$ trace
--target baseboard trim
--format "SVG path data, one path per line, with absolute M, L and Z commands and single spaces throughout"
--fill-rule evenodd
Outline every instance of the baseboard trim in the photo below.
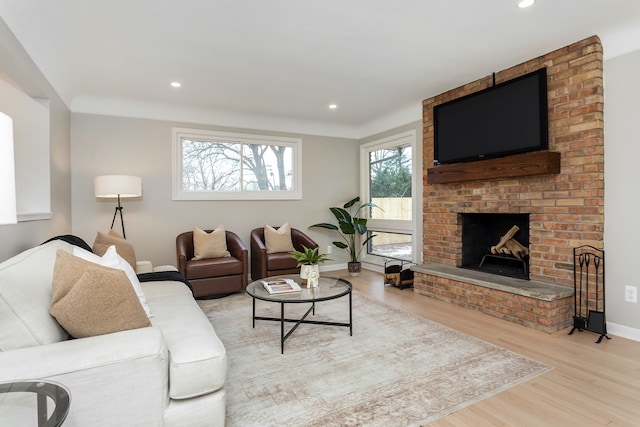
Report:
M 607 322 L 607 332 L 614 335 L 636 341 L 640 341 L 640 329 L 638 329 L 614 323 Z
M 320 271 L 322 272 L 327 271 L 331 271 L 342 270 L 347 269 L 347 264 L 346 263 L 342 264 L 322 265 L 320 267 Z

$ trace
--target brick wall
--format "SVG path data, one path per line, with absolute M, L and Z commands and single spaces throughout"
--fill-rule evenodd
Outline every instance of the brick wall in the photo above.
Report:
M 602 247 L 604 223 L 603 56 L 599 37 L 593 36 L 508 69 L 496 73 L 496 83 L 500 83 L 546 66 L 548 78 L 549 150 L 561 153 L 561 174 L 497 180 L 484 180 L 445 184 L 429 184 L 424 170 L 424 261 L 452 265 L 461 264 L 462 233 L 459 213 L 530 213 L 530 279 L 568 286 L 573 286 L 572 248 L 584 244 Z M 423 163 L 427 169 L 433 163 L 433 106 L 492 86 L 492 75 L 423 101 Z

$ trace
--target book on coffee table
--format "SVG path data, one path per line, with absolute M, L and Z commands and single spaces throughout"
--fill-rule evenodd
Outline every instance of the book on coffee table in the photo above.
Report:
M 269 294 L 277 294 L 293 292 L 297 292 L 301 291 L 300 285 L 291 279 L 283 278 L 278 279 L 270 279 L 262 281 L 263 286 Z

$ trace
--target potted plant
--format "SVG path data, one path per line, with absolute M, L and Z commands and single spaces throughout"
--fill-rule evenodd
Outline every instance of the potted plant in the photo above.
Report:
M 359 245 L 359 236 L 367 233 L 367 225 L 368 219 L 363 216 L 358 216 L 362 208 L 373 207 L 380 209 L 380 207 L 373 203 L 364 203 L 357 206 L 352 214 L 355 205 L 360 201 L 360 197 L 356 197 L 344 204 L 342 208 L 338 207 L 331 207 L 330 210 L 338 221 L 338 225 L 327 223 L 320 223 L 309 226 L 337 231 L 343 241 L 334 241 L 333 244 L 338 248 L 347 250 L 350 260 L 348 264 L 349 272 L 351 276 L 355 276 L 359 275 L 361 268 L 360 256 L 364 246 L 376 235 L 370 235 Z
M 301 268 L 300 277 L 303 284 L 308 286 L 308 279 L 311 272 L 315 272 L 315 277 L 319 277 L 319 268 L 318 264 L 330 260 L 326 254 L 320 254 L 317 248 L 310 249 L 303 245 L 303 251 L 294 250 L 290 255 L 298 262 L 297 266 Z

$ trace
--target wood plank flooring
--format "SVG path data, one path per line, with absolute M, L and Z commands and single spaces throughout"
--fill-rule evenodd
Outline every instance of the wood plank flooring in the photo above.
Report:
M 364 270 L 359 277 L 351 278 L 346 271 L 330 272 L 335 276 L 343 277 L 351 281 L 355 289 L 365 295 L 397 308 L 416 314 L 552 366 L 551 371 L 450 415 L 432 424 L 437 427 L 470 426 L 640 426 L 640 343 L 612 335 L 612 339 L 596 344 L 597 334 L 585 331 L 567 335 L 569 329 L 553 334 L 536 331 L 476 312 L 433 300 L 413 292 L 411 288 L 403 290 L 384 285 L 381 274 Z

